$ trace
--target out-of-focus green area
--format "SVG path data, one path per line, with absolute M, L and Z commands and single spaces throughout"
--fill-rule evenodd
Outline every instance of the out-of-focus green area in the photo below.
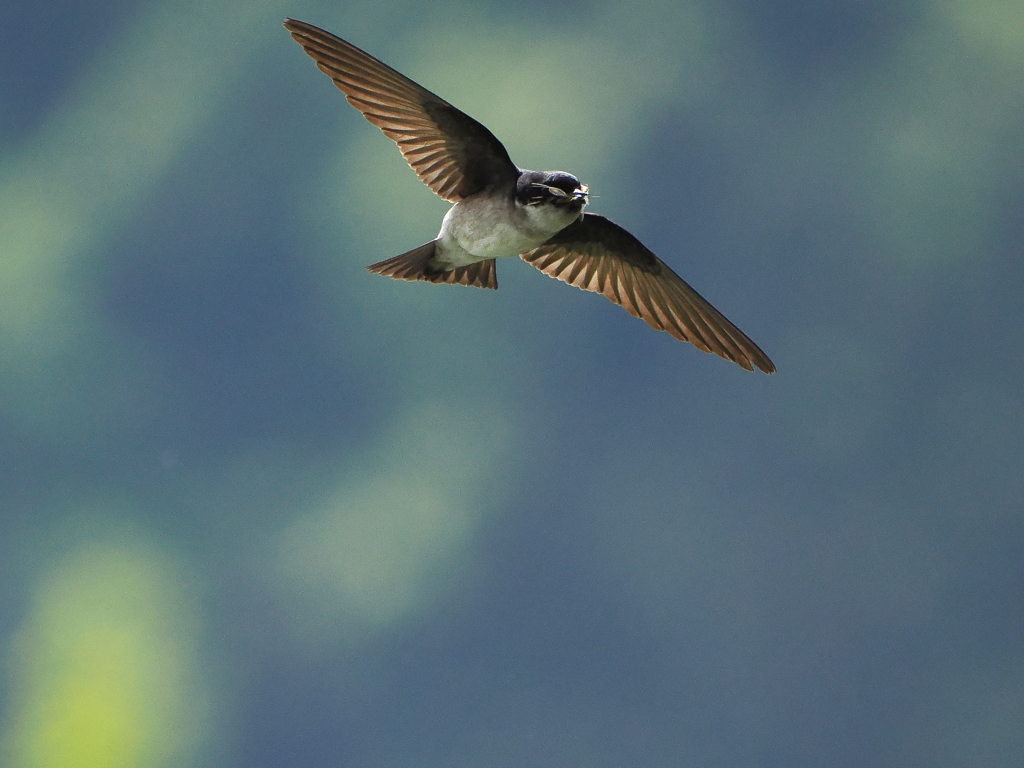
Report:
M 110 13 L 59 1 L 47 12 L 16 2 L 0 44 L 0 288 L 0 628 L 7 674 L 0 686 L 3 758 L 10 767 L 240 765 L 639 765 L 1017 765 L 1021 751 L 1024 390 L 1023 386 L 1024 10 L 1015 2 L 713 2 L 472 4 L 138 1 Z M 755 377 L 647 329 L 620 310 L 515 263 L 499 264 L 499 293 L 383 281 L 361 268 L 433 238 L 446 207 L 408 169 L 393 145 L 353 110 L 279 25 L 285 15 L 309 20 L 364 47 L 488 125 L 523 167 L 569 169 L 592 185 L 594 209 L 632 230 L 768 351 L 780 373 Z
M 11 640 L 9 701 L 3 746 L 5 764 L 15 766 L 156 766 L 189 763 L 208 725 L 210 715 L 199 662 L 197 607 L 183 580 L 152 547 L 130 542 L 86 542 L 39 575 L 23 622 Z
M 82 418 L 75 406 L 96 407 L 104 399 L 101 390 L 117 385 L 116 377 L 128 375 L 117 364 L 135 367 L 136 360 L 122 360 L 116 335 L 102 327 L 94 267 L 152 189 L 215 118 L 217 107 L 235 83 L 264 33 L 262 28 L 280 13 L 274 3 L 169 3 L 144 6 L 107 50 L 99 51 L 81 72 L 65 72 L 65 86 L 52 109 L 31 136 L 5 154 L 0 163 L 0 335 L 5 385 L 12 415 L 29 418 L 31 427 L 44 427 L 58 413 L 74 424 Z M 69 424 L 57 422 L 56 431 Z
M 337 624 L 357 637 L 388 627 L 409 612 L 421 610 L 455 573 L 488 505 L 479 478 L 494 474 L 497 460 L 506 457 L 510 438 L 508 426 L 492 418 L 485 431 L 450 406 L 431 402 L 418 413 L 404 415 L 374 452 L 347 474 L 321 501 L 291 518 L 276 541 L 282 604 L 287 605 L 303 631 L 336 639 L 330 627 Z

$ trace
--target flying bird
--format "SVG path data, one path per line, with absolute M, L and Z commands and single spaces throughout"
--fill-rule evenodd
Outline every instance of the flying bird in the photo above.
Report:
M 543 272 L 576 287 L 601 294 L 655 328 L 752 371 L 755 366 L 769 375 L 777 369 L 762 350 L 629 232 L 600 215 L 584 212 L 590 189 L 575 176 L 564 171 L 533 171 L 518 168 L 503 145 L 487 128 L 452 105 L 350 43 L 307 23 L 289 19 L 283 25 L 365 118 L 395 142 L 410 166 L 429 188 L 453 205 L 444 217 L 437 238 L 410 251 L 367 267 L 372 272 L 394 278 L 497 289 L 495 259 L 517 255 Z

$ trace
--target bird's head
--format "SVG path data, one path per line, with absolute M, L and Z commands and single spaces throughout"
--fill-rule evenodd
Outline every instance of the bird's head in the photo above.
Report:
M 521 174 L 517 184 L 516 196 L 520 204 L 528 206 L 549 205 L 571 210 L 581 211 L 588 201 L 589 189 L 587 185 L 581 183 L 578 178 L 571 174 L 559 171 L 551 172 L 526 171 Z

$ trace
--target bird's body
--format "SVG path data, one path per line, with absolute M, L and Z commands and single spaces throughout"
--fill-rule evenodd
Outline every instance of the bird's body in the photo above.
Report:
M 579 217 L 579 211 L 543 207 L 518 205 L 514 199 L 503 197 L 497 198 L 485 192 L 457 201 L 446 214 L 436 241 L 436 262 L 449 269 L 491 259 L 512 257 L 534 250 Z
M 435 239 L 408 252 L 367 267 L 371 271 L 394 278 L 497 288 L 495 259 L 518 256 L 549 275 L 580 288 L 601 293 L 653 327 L 752 370 L 755 366 L 768 374 L 776 369 L 765 353 L 627 231 L 600 216 L 583 212 L 589 200 L 589 188 L 567 171 L 530 171 L 517 168 L 502 145 L 486 127 L 429 91 L 348 42 L 304 22 L 287 20 L 284 26 L 361 113 L 397 143 L 413 170 L 436 194 L 453 203 Z

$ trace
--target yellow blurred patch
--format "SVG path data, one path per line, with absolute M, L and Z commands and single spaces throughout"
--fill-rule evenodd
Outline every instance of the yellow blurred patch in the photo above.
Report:
M 195 681 L 195 621 L 185 604 L 176 574 L 153 553 L 141 548 L 92 545 L 71 554 L 39 582 L 28 616 L 14 640 L 9 664 L 14 682 L 3 739 L 5 763 L 20 768 L 125 768 L 137 766 L 183 765 L 198 742 L 205 702 Z

